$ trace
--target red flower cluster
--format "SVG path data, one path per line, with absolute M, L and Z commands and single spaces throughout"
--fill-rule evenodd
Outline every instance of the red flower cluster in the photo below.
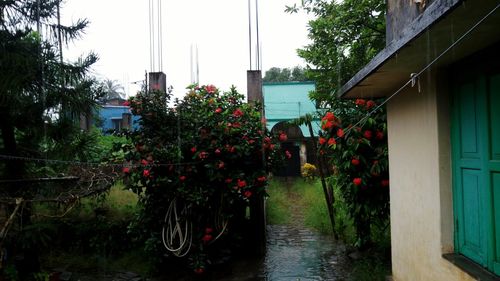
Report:
M 353 184 L 356 186 L 358 186 L 362 184 L 362 179 L 360 178 L 354 178 L 353 180 Z
M 233 113 L 233 117 L 239 118 L 240 117 L 244 115 L 243 111 L 240 110 L 242 109 L 237 108 Z
M 286 134 L 282 132 L 282 133 L 279 134 L 279 140 L 282 142 L 284 142 L 288 140 L 288 138 Z
M 205 90 L 210 94 L 214 94 L 217 90 L 217 88 L 213 85 L 207 85 L 206 87 L 205 85 Z

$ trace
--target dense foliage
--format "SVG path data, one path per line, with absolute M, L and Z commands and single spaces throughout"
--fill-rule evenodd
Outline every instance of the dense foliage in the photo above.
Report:
M 287 11 L 292 12 L 303 9 L 308 13 L 312 14 L 315 18 L 309 22 L 309 38 L 312 42 L 298 51 L 299 56 L 305 59 L 308 65 L 306 73 L 307 77 L 316 82 L 316 90 L 312 95 L 313 99 L 326 106 L 333 106 L 338 107 L 342 105 L 342 100 L 332 99 L 340 87 L 352 77 L 378 53 L 385 45 L 385 0 L 346 0 L 342 1 L 324 0 L 304 0 L 302 6 L 287 7 Z
M 266 71 L 263 78 L 263 82 L 292 82 L 307 81 L 305 74 L 305 69 L 299 66 L 296 66 L 291 69 L 289 68 L 284 68 L 272 67 Z
M 279 143 L 266 130 L 261 117 L 259 105 L 243 103 L 243 96 L 237 93 L 234 88 L 226 93 L 220 93 L 218 89 L 212 85 L 200 87 L 191 87 L 188 94 L 171 109 L 167 105 L 170 95 L 160 92 L 140 93 L 129 100 L 133 113 L 141 116 L 140 123 L 141 129 L 129 135 L 134 145 L 127 146 L 126 157 L 128 163 L 124 170 L 127 187 L 141 195 L 143 210 L 137 222 L 140 237 L 146 241 L 147 249 L 158 262 L 162 262 L 165 256 L 187 254 L 191 265 L 198 273 L 202 272 L 213 257 L 209 254 L 210 249 L 230 245 L 221 241 L 226 241 L 238 230 L 236 226 L 244 221 L 245 208 L 253 197 L 265 195 L 268 178 L 269 167 L 275 167 L 281 156 Z M 187 233 L 184 237 L 187 244 L 180 243 L 171 247 L 180 250 L 168 252 L 162 245 L 162 230 L 170 227 L 168 220 L 164 223 L 169 206 L 179 209 L 179 219 L 184 223 L 178 227 Z M 190 249 L 184 249 L 184 245 L 190 245 Z M 287 138 L 282 134 L 281 139 Z
M 380 229 L 384 228 L 388 222 L 389 212 L 389 188 L 388 165 L 387 135 L 384 114 L 381 110 L 373 114 L 360 123 L 356 123 L 376 106 L 375 102 L 358 99 L 356 103 L 356 110 L 347 118 L 341 120 L 331 112 L 327 112 L 322 121 L 322 133 L 319 140 L 321 146 L 320 151 L 329 161 L 333 168 L 332 182 L 339 188 L 344 201 L 347 205 L 349 214 L 354 222 L 358 239 L 357 244 L 361 247 L 369 245 L 371 241 L 371 227 L 376 225 Z
M 91 140 L 80 133 L 77 122 L 80 115 L 92 112 L 100 92 L 95 80 L 88 72 L 91 65 L 97 61 L 96 55 L 91 54 L 75 62 L 67 62 L 62 58 L 61 45 L 79 37 L 88 23 L 86 20 L 78 20 L 75 25 L 66 26 L 57 24 L 57 11 L 61 1 L 57 0 L 49 1 L 27 1 L 0 1 L 0 121 L 0 129 L 2 138 L 0 142 L 0 153 L 15 156 L 22 156 L 38 158 L 47 157 L 63 159 L 71 159 L 75 157 L 85 158 L 83 146 Z M 0 165 L 0 178 L 21 178 L 34 171 L 32 165 L 27 167 L 25 162 L 18 161 L 6 161 L 4 165 Z
M 348 207 L 348 212 L 354 221 L 358 239 L 358 245 L 363 247 L 369 244 L 371 237 L 370 227 L 388 224 L 389 213 L 388 182 L 388 169 L 385 109 L 376 107 L 376 103 L 381 101 L 351 100 L 337 98 L 338 90 L 379 52 L 385 45 L 385 12 L 386 6 L 384 0 L 346 0 L 342 1 L 322 0 L 306 0 L 299 6 L 286 7 L 288 12 L 295 12 L 302 9 L 316 17 L 309 22 L 309 36 L 311 43 L 298 51 L 299 56 L 305 59 L 308 65 L 306 75 L 316 82 L 316 90 L 309 96 L 326 111 L 322 123 L 323 131 L 319 141 L 321 146 L 320 153 L 327 158 L 332 169 L 330 183 L 335 184 Z

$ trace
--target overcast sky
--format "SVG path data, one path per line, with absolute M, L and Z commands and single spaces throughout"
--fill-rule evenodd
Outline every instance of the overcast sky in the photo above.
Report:
M 246 93 L 246 72 L 249 68 L 248 13 L 248 0 L 162 0 L 163 44 L 163 70 L 167 75 L 167 85 L 173 85 L 175 96 L 182 96 L 185 92 L 185 87 L 191 83 L 190 53 L 191 45 L 197 44 L 199 53 L 199 72 L 200 84 L 214 84 L 225 91 L 234 83 L 241 93 Z M 150 66 L 148 6 L 149 0 L 66 0 L 62 10 L 63 24 L 73 22 L 80 18 L 88 18 L 90 25 L 82 39 L 70 45 L 65 54 L 66 58 L 74 58 L 83 53 L 96 52 L 100 58 L 94 69 L 101 77 L 119 81 L 124 87 L 127 93 L 132 95 L 139 89 L 132 82 L 144 79 L 144 73 L 151 70 Z M 308 17 L 304 14 L 288 14 L 284 12 L 285 5 L 290 5 L 301 0 L 259 0 L 259 29 L 262 48 L 262 66 L 263 72 L 271 67 L 292 67 L 296 65 L 306 65 L 297 55 L 295 50 L 307 44 L 307 25 Z

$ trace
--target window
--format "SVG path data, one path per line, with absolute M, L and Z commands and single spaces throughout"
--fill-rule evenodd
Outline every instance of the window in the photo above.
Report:
M 120 118 L 113 118 L 112 121 L 113 129 L 118 131 L 122 129 L 122 119 Z

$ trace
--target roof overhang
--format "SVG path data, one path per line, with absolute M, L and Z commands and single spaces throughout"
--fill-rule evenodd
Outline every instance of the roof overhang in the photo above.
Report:
M 387 96 L 395 92 L 409 80 L 412 73 L 418 73 L 436 59 L 432 65 L 432 69 L 446 66 L 491 45 L 500 40 L 500 9 L 498 0 L 477 0 L 473 1 L 453 0 L 446 1 L 434 1 L 413 23 L 406 27 L 400 37 L 395 39 L 389 44 L 362 69 L 344 85 L 340 89 L 338 96 L 345 98 L 374 98 Z M 438 57 L 489 13 L 492 13 L 452 48 L 437 60 Z

